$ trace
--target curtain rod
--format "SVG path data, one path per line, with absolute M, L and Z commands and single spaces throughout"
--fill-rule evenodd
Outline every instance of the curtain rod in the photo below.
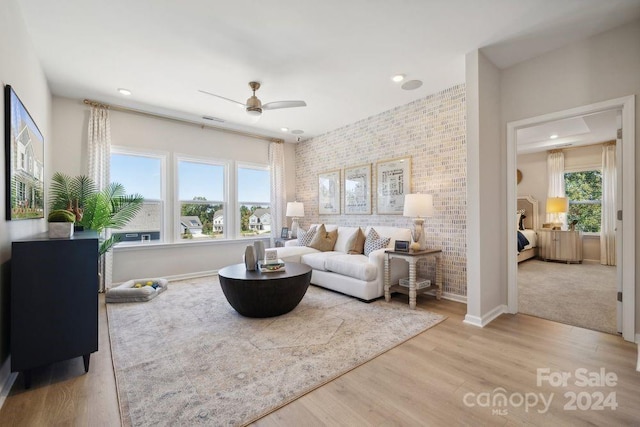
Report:
M 219 131 L 253 138 L 263 140 L 269 142 L 284 143 L 283 139 L 268 137 L 243 131 L 235 130 L 198 122 L 185 119 L 177 118 L 164 115 L 126 107 L 101 103 L 93 100 L 85 99 L 84 98 L 83 103 L 90 106 L 95 107 L 109 109 L 122 112 L 132 113 L 154 118 L 158 118 L 185 124 L 189 124 L 197 126 L 203 129 L 208 128 Z
M 607 141 L 603 142 L 584 145 L 567 147 L 548 150 L 547 153 L 553 153 L 567 151 L 578 149 L 595 146 L 613 145 L 617 144 L 615 140 L 610 140 L 612 141 Z

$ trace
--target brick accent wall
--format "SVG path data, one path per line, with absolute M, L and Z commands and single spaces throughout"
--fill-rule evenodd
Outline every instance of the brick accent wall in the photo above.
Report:
M 461 84 L 424 98 L 379 114 L 300 143 L 296 146 L 296 200 L 304 203 L 305 217 L 299 222 L 304 229 L 311 223 L 337 224 L 347 226 L 394 226 L 410 228 L 412 220 L 401 215 L 378 215 L 376 211 L 376 163 L 395 158 L 410 156 L 412 161 L 411 192 L 433 193 L 434 207 L 434 216 L 425 219 L 427 246 L 443 248 L 444 292 L 466 296 L 466 127 L 465 86 Z M 372 215 L 318 215 L 318 174 L 338 169 L 342 170 L 341 187 L 341 212 L 344 212 L 344 168 L 372 163 Z M 419 265 L 418 274 L 433 278 L 433 265 Z

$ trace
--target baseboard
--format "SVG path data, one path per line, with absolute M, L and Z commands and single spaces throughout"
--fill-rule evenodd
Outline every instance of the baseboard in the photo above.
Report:
M 496 307 L 492 310 L 481 317 L 469 315 L 469 314 L 465 315 L 465 320 L 464 318 L 463 323 L 469 324 L 473 326 L 479 327 L 483 327 L 487 325 L 502 314 L 507 313 L 509 308 L 503 304 Z
M 190 279 L 216 275 L 218 274 L 218 270 L 209 270 L 207 271 L 203 271 L 191 273 L 181 274 L 177 275 L 163 276 L 163 278 L 167 279 L 169 282 Z M 112 283 L 112 286 L 116 286 L 124 282 L 119 282 L 117 283 Z
M 462 303 L 467 304 L 467 297 L 462 295 L 455 294 L 446 292 L 443 292 L 442 297 L 444 299 Z M 425 292 L 426 295 L 431 295 L 435 297 L 436 293 L 433 289 L 432 291 Z
M 4 363 L 0 368 L 0 384 L 2 384 L 2 388 L 0 390 L 0 409 L 1 409 L 19 373 L 12 373 L 10 369 L 11 363 L 11 357 L 9 356 Z

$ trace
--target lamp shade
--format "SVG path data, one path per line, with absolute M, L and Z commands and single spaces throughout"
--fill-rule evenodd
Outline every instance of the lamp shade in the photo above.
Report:
M 565 197 L 548 197 L 546 204 L 546 209 L 547 213 L 564 213 L 568 212 L 568 199 Z
M 304 217 L 304 206 L 302 202 L 288 202 L 287 204 L 286 215 L 288 217 L 294 217 L 299 218 Z
M 429 194 L 406 194 L 404 200 L 404 206 L 403 215 L 409 217 L 431 217 L 433 214 L 433 196 Z

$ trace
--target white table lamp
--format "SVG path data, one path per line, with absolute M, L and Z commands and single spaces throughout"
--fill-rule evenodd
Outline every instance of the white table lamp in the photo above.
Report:
M 433 214 L 433 196 L 429 194 L 406 194 L 404 200 L 404 208 L 403 215 L 407 217 L 413 217 L 412 238 L 413 242 L 411 245 L 412 250 L 422 250 L 426 249 L 426 240 L 424 230 L 424 217 L 431 217 Z
M 297 232 L 299 227 L 298 222 L 298 218 L 304 217 L 304 206 L 302 202 L 294 202 L 287 202 L 286 216 L 292 218 L 291 233 L 291 238 L 297 238 Z

